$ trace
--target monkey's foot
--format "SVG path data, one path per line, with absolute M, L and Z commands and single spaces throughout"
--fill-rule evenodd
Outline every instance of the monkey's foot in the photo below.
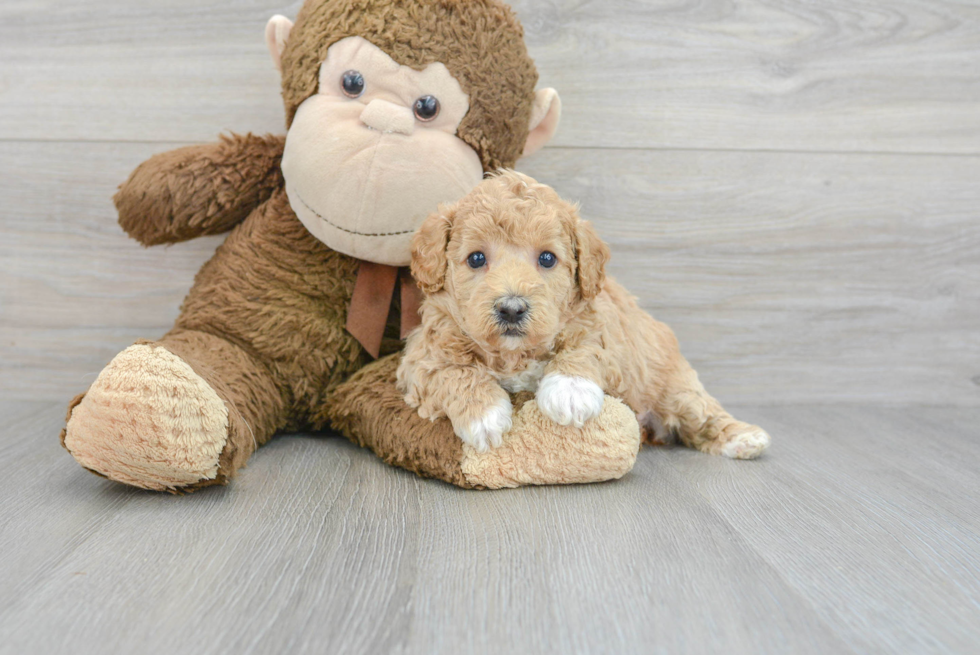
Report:
M 229 421 L 227 407 L 215 391 L 180 358 L 160 346 L 138 344 L 128 348 L 113 359 L 84 396 L 76 400 L 70 408 L 67 426 L 62 435 L 63 444 L 82 466 L 107 478 L 146 489 L 171 491 L 206 480 L 214 480 L 218 474 L 219 458 L 228 438 Z
M 580 428 L 562 426 L 543 415 L 535 402 L 527 402 L 516 412 L 511 430 L 503 435 L 503 444 L 486 452 L 480 452 L 468 445 L 463 445 L 462 472 L 470 485 L 494 489 L 530 485 L 568 484 L 597 482 L 621 478 L 633 468 L 640 445 L 640 430 L 634 412 L 618 399 L 606 397 L 601 413 Z

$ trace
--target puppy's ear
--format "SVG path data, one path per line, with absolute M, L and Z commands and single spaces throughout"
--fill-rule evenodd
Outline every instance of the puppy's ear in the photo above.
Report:
M 605 277 L 605 265 L 608 261 L 610 256 L 609 248 L 600 238 L 590 223 L 578 218 L 575 229 L 577 263 L 578 261 L 577 279 L 581 295 L 586 300 L 590 300 L 596 297 L 601 290 Z
M 455 217 L 455 206 L 442 207 L 426 219 L 412 240 L 412 250 L 411 273 L 425 293 L 435 293 L 443 288 L 447 269 L 447 250 L 451 228 Z

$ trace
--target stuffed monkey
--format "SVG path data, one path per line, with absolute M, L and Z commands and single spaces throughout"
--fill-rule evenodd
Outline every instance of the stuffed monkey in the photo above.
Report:
M 61 442 L 84 468 L 114 480 L 148 489 L 180 492 L 230 480 L 258 447 L 279 431 L 333 428 L 396 466 L 468 488 L 597 481 L 620 477 L 632 467 L 639 445 L 639 428 L 631 410 L 609 398 L 603 413 L 581 430 L 550 424 L 529 396 L 515 397 L 515 422 L 503 445 L 483 454 L 463 445 L 447 420 L 427 421 L 406 405 L 394 385 L 400 337 L 417 322 L 418 290 L 407 272 L 412 234 L 439 203 L 458 200 L 480 182 L 485 172 L 511 166 L 546 143 L 556 130 L 561 106 L 554 89 L 535 90 L 537 74 L 523 43 L 522 29 L 510 9 L 496 0 L 307 0 L 294 24 L 279 15 L 268 22 L 265 39 L 282 78 L 287 137 L 229 136 L 214 144 L 184 148 L 155 156 L 137 168 L 114 198 L 122 228 L 146 247 L 231 231 L 227 238 L 198 273 L 173 329 L 157 341 L 141 341 L 115 356 L 86 393 L 72 401 Z

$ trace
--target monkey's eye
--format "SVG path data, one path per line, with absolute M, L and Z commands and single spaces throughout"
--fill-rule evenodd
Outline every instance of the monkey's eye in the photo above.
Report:
M 544 268 L 549 269 L 553 267 L 557 264 L 557 257 L 553 253 L 549 251 L 544 251 L 539 257 L 539 264 Z
M 470 267 L 474 269 L 478 269 L 484 266 L 486 262 L 486 259 L 484 253 L 478 251 L 470 254 L 467 259 L 467 262 Z
M 359 71 L 353 70 L 347 70 L 342 77 L 342 89 L 344 94 L 351 98 L 357 98 L 364 92 L 365 82 L 363 75 Z
M 414 113 L 417 119 L 421 121 L 426 122 L 433 120 L 438 115 L 440 108 L 440 104 L 437 98 L 431 95 L 426 95 L 417 99 L 414 104 Z

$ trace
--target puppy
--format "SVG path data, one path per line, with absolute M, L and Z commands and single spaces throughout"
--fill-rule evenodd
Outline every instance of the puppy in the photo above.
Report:
M 674 435 L 687 445 L 709 453 L 744 459 L 757 457 L 771 442 L 763 429 L 735 420 L 704 390 L 695 371 L 682 356 L 672 330 L 643 312 L 624 288 L 603 273 L 610 252 L 588 223 L 550 188 L 516 172 L 505 171 L 487 179 L 455 205 L 443 206 L 423 223 L 413 242 L 412 272 L 425 294 L 421 325 L 409 335 L 397 376 L 398 387 L 423 418 L 449 417 L 457 436 L 480 452 L 499 444 L 511 424 L 512 408 L 508 392 L 533 391 L 540 411 L 556 423 L 580 427 L 602 411 L 605 394 L 621 398 L 636 412 L 647 442 L 662 442 Z

